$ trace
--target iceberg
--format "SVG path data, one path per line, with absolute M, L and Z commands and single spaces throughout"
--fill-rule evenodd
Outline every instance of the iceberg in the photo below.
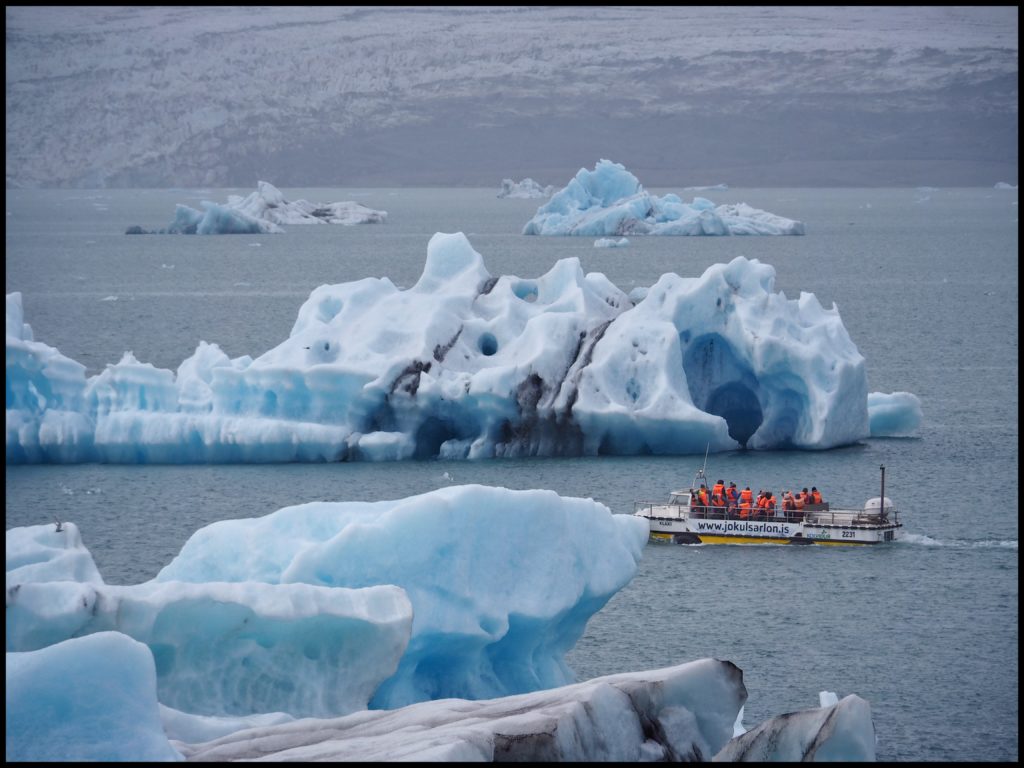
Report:
M 370 706 L 386 709 L 441 697 L 487 698 L 560 686 L 576 681 L 564 660 L 592 615 L 634 576 L 647 538 L 646 522 L 629 515 L 612 515 L 606 506 L 589 499 L 562 498 L 550 490 L 518 491 L 481 486 L 451 486 L 403 500 L 376 502 L 315 502 L 281 509 L 262 518 L 222 521 L 196 531 L 175 558 L 148 584 L 108 586 L 82 562 L 91 560 L 73 523 L 12 529 L 7 532 L 7 651 L 26 652 L 99 631 L 118 631 L 148 645 L 156 655 L 161 703 L 192 713 L 229 716 L 285 711 L 300 716 L 340 715 Z M 236 695 L 254 675 L 260 682 L 241 701 Z M 68 552 L 79 565 L 72 570 Z
M 72 639 L 32 652 L 6 652 L 5 698 L 6 702 L 5 758 L 7 762 L 67 761 L 72 762 L 129 762 L 180 761 L 185 758 L 170 744 L 162 725 L 156 690 L 155 661 L 147 646 L 117 632 L 104 632 L 82 638 Z
M 543 187 L 531 178 L 524 178 L 521 182 L 516 182 L 512 179 L 506 178 L 502 180 L 502 185 L 497 197 L 500 198 L 542 198 L 549 197 L 554 193 L 555 189 L 553 185 Z
M 689 204 L 673 193 L 658 197 L 645 191 L 636 177 L 619 164 L 602 158 L 591 172 L 582 167 L 567 186 L 553 195 L 524 227 L 524 235 L 578 235 L 585 236 L 664 235 L 804 235 L 804 224 L 741 203 L 716 205 L 706 198 L 696 197 Z
M 923 420 L 922 406 L 918 397 L 910 392 L 897 392 L 891 393 L 873 392 L 868 395 L 868 408 L 870 433 L 872 437 L 901 437 L 913 435 L 920 427 Z
M 624 247 L 629 245 L 629 240 L 623 237 L 617 240 L 613 238 L 600 238 L 594 242 L 594 247 L 601 248 L 607 248 Z
M 650 671 L 625 672 L 578 683 L 564 661 L 591 616 L 634 577 L 647 537 L 646 524 L 630 515 L 616 515 L 594 500 L 483 486 L 454 486 L 418 496 L 387 502 L 318 502 L 287 507 L 264 517 L 219 521 L 197 531 L 154 580 L 133 586 L 105 585 L 74 522 L 7 530 L 6 760 L 546 760 L 696 760 L 789 759 L 802 746 L 804 759 L 873 760 L 874 731 L 867 702 L 851 697 L 769 720 L 747 733 L 740 724 L 747 695 L 742 671 L 726 660 L 702 659 Z
M 563 259 L 541 278 L 492 277 L 464 235 L 437 233 L 429 242 L 425 269 L 415 286 L 401 290 L 385 277 L 317 287 L 301 307 L 289 338 L 260 356 L 231 359 L 214 344 L 202 342 L 175 372 L 138 361 L 131 353 L 88 379 L 83 366 L 34 338 L 23 316 L 20 293 L 7 294 L 6 455 L 8 464 L 55 462 L 170 463 L 326 461 L 659 454 L 674 455 L 734 450 L 827 449 L 871 437 L 870 407 L 882 429 L 882 400 L 869 401 L 864 360 L 845 329 L 836 306 L 826 310 L 810 292 L 791 300 L 774 289 L 774 268 L 743 257 L 709 267 L 700 278 L 665 274 L 651 287 L 625 294 L 600 273 L 584 273 L 578 258 Z
M 289 202 L 277 188 L 265 181 L 258 181 L 256 190 L 245 197 L 230 195 L 225 205 L 202 200 L 203 212 L 181 204 L 176 206 L 174 219 L 166 229 L 149 231 L 135 225 L 128 228 L 125 234 L 262 234 L 283 232 L 282 225 L 297 225 L 326 223 L 348 225 L 385 222 L 387 212 L 371 209 L 359 203 L 350 201 L 325 204 L 314 204 L 302 199 Z

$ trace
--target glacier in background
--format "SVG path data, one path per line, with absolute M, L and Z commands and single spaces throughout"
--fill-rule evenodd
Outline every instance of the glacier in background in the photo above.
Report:
M 436 234 L 430 239 L 424 271 L 415 286 L 402 291 L 385 277 L 317 287 L 302 306 L 288 339 L 260 356 L 230 359 L 218 346 L 203 341 L 175 372 L 138 361 L 131 353 L 87 379 L 84 366 L 37 340 L 24 320 L 20 293 L 6 295 L 6 457 L 9 464 L 49 462 L 171 463 L 447 459 L 535 456 L 692 454 L 737 449 L 824 449 L 854 443 L 891 427 L 905 432 L 921 420 L 918 399 L 908 392 L 869 399 L 864 361 L 843 325 L 837 309 L 824 309 L 812 293 L 792 300 L 774 291 L 774 268 L 742 257 L 709 267 L 699 279 L 665 273 L 652 287 L 625 294 L 600 273 L 584 274 L 578 258 L 560 260 L 541 278 L 493 277 L 463 234 Z M 886 410 L 872 433 L 871 403 Z
M 625 235 L 804 235 L 804 224 L 741 203 L 716 205 L 706 198 L 696 196 L 689 205 L 673 193 L 658 197 L 644 190 L 637 178 L 620 164 L 602 158 L 591 172 L 582 167 L 567 186 L 553 195 L 524 227 L 523 235 L 542 235 L 618 236 Z
M 203 212 L 182 204 L 176 206 L 175 217 L 167 228 L 154 231 L 146 230 L 136 224 L 128 228 L 125 234 L 275 234 L 284 232 L 280 225 L 298 225 L 326 223 L 348 225 L 385 222 L 387 212 L 374 210 L 355 202 L 349 201 L 315 205 L 305 200 L 287 201 L 279 190 L 268 182 L 258 181 L 256 190 L 245 197 L 230 195 L 225 205 L 202 200 Z
M 315 502 L 283 508 L 260 518 L 224 520 L 197 530 L 170 564 L 149 582 L 128 586 L 106 585 L 73 522 L 16 528 L 6 531 L 6 759 L 15 760 L 331 759 L 546 760 L 874 759 L 874 730 L 868 703 L 856 696 L 821 698 L 821 708 L 771 718 L 746 734 L 741 722 L 747 695 L 742 672 L 729 661 L 705 659 L 645 672 L 625 672 L 577 684 L 564 659 L 592 616 L 635 576 L 648 534 L 646 522 L 588 499 L 562 497 L 548 490 L 515 491 L 487 486 L 454 486 L 404 499 L 378 502 Z

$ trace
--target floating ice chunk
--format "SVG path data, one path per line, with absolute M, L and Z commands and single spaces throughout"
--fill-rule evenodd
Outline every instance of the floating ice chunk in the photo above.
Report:
M 216 346 L 203 343 L 176 371 L 159 369 L 130 355 L 86 381 L 83 366 L 31 338 L 22 317 L 20 293 L 7 295 L 7 462 L 94 461 L 138 463 L 328 461 L 655 453 L 690 454 L 733 449 L 825 449 L 896 431 L 895 416 L 919 418 L 906 393 L 872 398 L 877 423 L 869 426 L 866 368 L 835 307 L 825 310 L 811 293 L 792 300 L 774 290 L 774 268 L 742 257 L 710 267 L 699 277 L 663 276 L 653 287 L 635 287 L 628 296 L 600 273 L 584 273 L 578 258 L 562 259 L 541 277 L 491 276 L 464 234 L 437 234 L 430 239 L 423 273 L 413 287 L 401 290 L 385 277 L 317 287 L 300 308 L 288 339 L 257 357 L 229 360 Z
M 204 213 L 184 205 L 177 205 L 174 219 L 168 228 L 154 232 L 162 234 L 259 234 L 284 232 L 280 225 L 330 223 L 347 225 L 384 222 L 388 214 L 351 201 L 322 204 L 314 204 L 304 200 L 289 202 L 277 188 L 267 182 L 259 181 L 256 190 L 246 197 L 231 195 L 225 205 L 202 201 Z M 153 234 L 137 226 L 128 227 L 126 234 Z
M 602 238 L 594 241 L 594 247 L 599 248 L 607 248 L 624 247 L 629 245 L 629 240 L 626 238 L 622 238 L 617 240 L 612 238 Z
M 156 674 L 154 658 L 146 646 L 118 632 L 105 632 L 69 640 L 32 652 L 6 653 L 6 704 L 5 757 L 8 762 L 39 762 L 58 761 L 117 762 L 181 761 L 184 757 L 170 745 L 162 727 L 156 692 Z
M 634 576 L 648 533 L 646 524 L 630 515 L 612 515 L 606 507 L 589 499 L 560 497 L 549 490 L 516 491 L 482 486 L 450 486 L 417 496 L 385 502 L 318 502 L 283 508 L 262 518 L 222 521 L 195 532 L 176 557 L 157 575 L 156 582 L 231 582 L 346 587 L 360 590 L 377 585 L 396 585 L 406 591 L 413 607 L 412 637 L 396 672 L 379 687 L 371 703 L 372 708 L 392 708 L 418 701 L 445 697 L 488 698 L 564 685 L 575 680 L 564 659 L 582 633 L 588 619 Z
M 549 202 L 539 208 L 535 216 L 524 226 L 523 235 L 573 235 L 592 236 L 637 234 L 674 235 L 804 235 L 803 223 L 763 211 L 742 203 L 717 206 L 705 198 L 696 198 L 688 205 L 672 193 L 659 198 L 645 191 L 635 176 L 619 164 L 600 159 L 592 172 L 582 168 L 565 188 L 554 194 Z
M 70 522 L 61 522 L 59 526 L 52 524 L 13 528 L 6 531 L 6 583 L 9 592 L 15 585 L 34 582 L 68 581 L 101 585 L 103 581 L 90 553 L 84 545 L 79 530 L 75 524 Z
M 58 532 L 53 525 L 8 529 L 6 536 L 7 564 L 6 651 L 33 651 L 84 635 L 110 631 L 121 632 L 149 646 L 156 658 L 161 703 L 186 712 L 219 716 L 285 711 L 294 716 L 334 716 L 363 709 L 382 681 L 393 674 L 410 638 L 413 608 L 404 592 L 396 586 L 381 585 L 358 589 L 301 584 L 152 582 L 131 586 L 105 585 L 74 524 L 66 521 Z
M 237 732 L 210 744 L 178 745 L 191 761 L 210 761 L 263 759 L 361 762 L 398 761 L 632 762 L 641 761 L 676 762 L 706 761 L 730 740 L 732 724 L 747 695 L 740 672 L 732 663 L 705 659 L 659 670 L 612 675 L 551 690 L 477 702 L 453 699 L 420 703 L 388 711 L 373 711 L 327 721 L 289 723 Z
M 875 747 L 875 735 L 870 706 L 865 700 L 855 695 L 849 695 L 835 703 L 824 705 L 836 696 L 821 693 L 822 707 L 788 714 L 770 719 L 732 740 L 713 757 L 715 762 L 828 762 L 832 761 L 855 762 L 874 762 L 876 758 Z
M 499 198 L 540 198 L 549 197 L 553 194 L 555 190 L 554 186 L 541 187 L 541 185 L 530 178 L 524 178 L 521 182 L 516 182 L 512 179 L 506 178 L 502 180 L 502 187 L 497 196 Z
M 923 420 L 923 415 L 920 400 L 916 395 L 908 392 L 897 392 L 891 393 L 873 392 L 868 395 L 868 411 L 871 437 L 910 436 L 919 429 Z

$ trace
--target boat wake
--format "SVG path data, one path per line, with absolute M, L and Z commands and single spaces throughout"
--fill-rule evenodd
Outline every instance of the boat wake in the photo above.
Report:
M 898 539 L 899 543 L 922 546 L 969 548 L 1001 548 L 1018 550 L 1018 540 L 964 540 L 960 539 L 948 540 L 938 540 L 923 534 L 902 533 Z

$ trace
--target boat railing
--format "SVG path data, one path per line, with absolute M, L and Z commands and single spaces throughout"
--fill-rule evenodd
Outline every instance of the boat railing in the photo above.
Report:
M 648 517 L 740 520 L 768 520 L 776 522 L 797 523 L 826 526 L 844 526 L 898 524 L 899 511 L 888 505 L 883 513 L 877 508 L 869 509 L 831 508 L 829 504 L 814 505 L 801 511 L 781 510 L 770 511 L 766 514 L 759 510 L 753 510 L 745 515 L 739 507 L 691 507 L 688 502 L 677 500 L 674 495 L 669 501 L 638 501 L 634 503 L 634 513 Z

